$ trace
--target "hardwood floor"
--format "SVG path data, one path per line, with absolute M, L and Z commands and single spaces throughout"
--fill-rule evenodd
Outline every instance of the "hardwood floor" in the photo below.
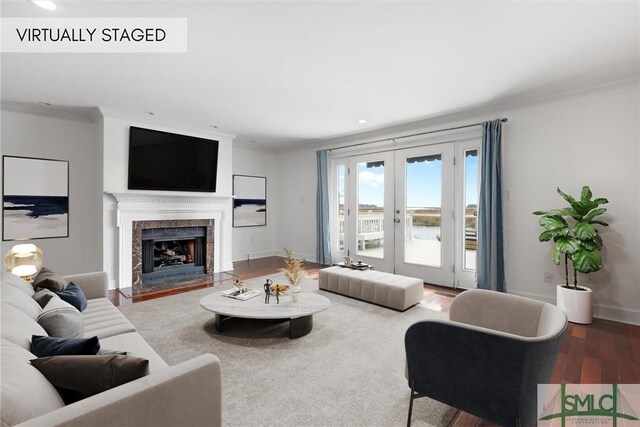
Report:
M 579 325 L 570 323 L 566 339 L 562 346 L 551 378 L 550 383 L 603 383 L 635 384 L 640 383 L 640 327 L 606 320 L 595 319 L 592 325 Z M 235 262 L 233 272 L 229 272 L 241 280 L 277 273 L 284 265 L 282 257 L 273 256 L 252 260 Z M 462 291 L 438 286 L 425 284 L 423 301 L 419 304 L 430 309 L 448 313 L 453 298 Z M 449 427 L 487 427 L 496 425 L 463 412 L 458 412 Z M 126 298 L 117 291 L 110 291 L 110 298 L 114 304 L 119 305 L 134 303 L 131 298 Z M 305 261 L 305 267 L 310 278 L 317 278 L 318 271 L 325 266 Z M 198 289 L 214 286 L 220 282 L 211 282 L 194 287 Z M 193 288 L 174 290 L 171 294 L 191 291 Z M 146 299 L 162 297 L 168 294 L 145 296 Z

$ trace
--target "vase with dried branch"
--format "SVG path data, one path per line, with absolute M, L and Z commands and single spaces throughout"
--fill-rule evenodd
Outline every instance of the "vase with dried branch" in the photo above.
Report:
M 291 250 L 285 247 L 285 256 L 284 261 L 285 265 L 284 272 L 286 278 L 291 286 L 291 290 L 292 300 L 296 303 L 299 299 L 299 295 L 301 291 L 299 284 L 301 279 L 307 275 L 303 268 L 304 260 L 295 258 Z

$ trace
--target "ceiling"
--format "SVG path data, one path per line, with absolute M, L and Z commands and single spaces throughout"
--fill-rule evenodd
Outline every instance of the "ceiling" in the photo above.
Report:
M 99 106 L 132 114 L 155 113 L 150 120 L 210 131 L 210 125 L 261 146 L 283 148 L 289 144 L 329 139 L 509 101 L 523 101 L 534 94 L 538 97 L 640 76 L 640 15 L 638 1 L 585 2 L 487 1 L 459 2 L 411 1 L 364 2 L 290 1 L 286 2 L 122 1 L 100 2 L 60 0 L 65 10 L 49 13 L 24 0 L 2 1 L 2 17 L 188 17 L 188 54 L 2 54 L 1 100 L 34 105 L 40 100 L 67 109 Z

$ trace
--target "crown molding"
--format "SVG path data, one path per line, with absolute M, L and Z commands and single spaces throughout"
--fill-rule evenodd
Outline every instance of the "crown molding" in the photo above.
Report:
M 9 101 L 0 101 L 0 108 L 4 110 L 40 116 L 92 123 L 96 120 L 96 107 L 76 108 L 73 110 L 66 109 L 62 107 L 52 106 L 42 106 Z
M 551 93 L 546 89 L 535 90 L 493 101 L 482 105 L 470 106 L 466 108 L 395 124 L 367 131 L 314 140 L 301 141 L 295 145 L 279 147 L 274 150 L 278 154 L 286 152 L 313 149 L 333 149 L 345 145 L 363 142 L 374 139 L 391 139 L 400 137 L 406 133 L 429 131 L 445 125 L 450 126 L 464 125 L 470 120 L 477 121 L 484 117 L 488 120 L 497 116 L 508 116 L 508 110 L 532 105 L 543 104 L 592 94 L 614 89 L 633 86 L 640 84 L 640 76 L 631 75 L 615 80 Z

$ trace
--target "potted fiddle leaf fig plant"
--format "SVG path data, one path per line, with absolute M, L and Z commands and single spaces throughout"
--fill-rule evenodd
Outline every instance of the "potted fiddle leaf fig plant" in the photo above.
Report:
M 609 203 L 607 199 L 603 198 L 594 199 L 589 186 L 583 186 L 579 200 L 557 189 L 558 194 L 562 196 L 570 206 L 546 211 L 537 211 L 532 214 L 540 216 L 539 224 L 544 228 L 538 239 L 542 242 L 553 241 L 552 259 L 558 266 L 564 259 L 565 273 L 565 283 L 557 286 L 557 305 L 565 311 L 570 322 L 586 324 L 592 323 L 592 314 L 593 294 L 592 289 L 582 285 L 578 285 L 578 273 L 588 274 L 598 271 L 602 268 L 603 261 L 600 252 L 603 245 L 603 241 L 596 226 L 609 226 L 598 218 L 608 210 L 599 206 Z M 570 263 L 573 271 L 573 281 L 570 282 Z

